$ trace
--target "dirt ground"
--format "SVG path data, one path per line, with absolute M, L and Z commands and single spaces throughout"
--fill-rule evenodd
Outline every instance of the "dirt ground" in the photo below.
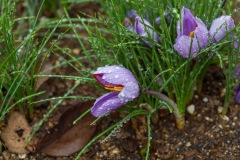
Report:
M 150 155 L 150 160 L 236 160 L 240 159 L 240 106 L 236 104 L 235 99 L 231 99 L 229 107 L 229 112 L 225 117 L 220 114 L 222 108 L 225 92 L 224 90 L 225 80 L 223 73 L 219 67 L 215 66 L 211 66 L 207 72 L 204 82 L 202 95 L 195 94 L 193 100 L 190 105 L 194 105 L 195 109 L 194 113 L 190 114 L 186 111 L 186 127 L 184 131 L 180 131 L 176 129 L 174 116 L 166 110 L 162 109 L 155 115 L 151 125 L 152 129 L 152 135 Z M 81 159 L 86 159 L 105 160 L 109 159 L 140 160 L 145 158 L 145 152 L 147 145 L 147 132 L 146 117 L 142 116 L 138 116 L 128 121 L 112 136 L 108 140 L 103 142 L 104 136 L 94 143 L 84 154 Z M 48 156 L 43 153 L 37 153 L 33 152 L 25 155 L 21 155 L 12 153 L 6 148 L 2 142 L 0 154 L 0 159 L 13 160 L 19 159 L 34 160 L 61 160 L 74 159 L 77 153 L 68 157 L 54 157 Z M 39 139 L 45 135 L 50 128 L 57 124 L 58 119 L 63 112 L 71 106 L 79 102 L 79 100 L 65 100 L 44 123 L 36 135 Z M 60 96 L 67 92 L 70 87 L 74 85 L 74 81 L 57 78 L 50 78 L 45 82 L 47 90 L 51 96 Z M 101 119 L 97 126 L 94 136 L 121 119 L 122 115 L 116 111 L 111 114 Z M 80 10 L 88 14 L 93 15 L 97 12 L 103 12 L 99 5 L 95 3 L 91 3 L 86 5 L 73 7 L 70 12 L 70 16 L 75 16 Z M 90 85 L 81 85 L 72 95 L 87 95 L 95 97 L 101 95 L 95 87 Z M 61 39 L 57 45 L 71 48 L 74 56 L 78 56 L 82 53 L 77 41 L 70 41 L 67 39 Z M 46 103 L 35 109 L 35 118 L 30 123 L 31 126 L 38 122 L 51 106 L 51 103 Z M 77 75 L 76 71 L 68 67 L 59 69 L 55 69 L 53 74 L 62 74 Z M 59 60 L 54 56 L 50 56 L 50 62 L 54 64 Z M 7 125 L 3 123 L 0 127 L 1 132 Z

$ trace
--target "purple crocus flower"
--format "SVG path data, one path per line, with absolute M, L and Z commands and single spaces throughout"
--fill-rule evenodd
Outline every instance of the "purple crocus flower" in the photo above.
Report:
M 206 47 L 208 43 L 208 31 L 204 23 L 199 19 L 194 17 L 192 13 L 191 13 L 189 9 L 183 7 L 181 13 L 181 28 L 180 25 L 180 21 L 178 21 L 177 28 L 177 33 L 178 35 L 176 39 L 176 43 L 174 45 L 174 49 L 181 55 L 185 58 L 192 57 L 193 57 L 202 49 L 206 48 Z
M 231 17 L 232 16 L 222 16 L 214 20 L 210 28 L 209 33 L 210 36 L 213 37 L 213 42 L 215 43 L 222 39 L 226 34 L 228 32 L 232 30 L 235 26 L 234 21 Z
M 234 21 L 231 17 L 232 16 L 226 16 L 224 15 L 214 20 L 210 28 L 209 33 L 209 34 L 212 38 L 214 43 L 215 43 L 222 39 L 227 33 L 228 32 L 232 30 L 235 26 Z M 234 43 L 234 48 L 238 49 L 238 45 L 239 41 L 237 39 Z M 231 40 L 230 34 L 229 37 Z
M 234 76 L 236 79 L 240 77 L 240 65 L 237 65 L 236 69 L 235 76 Z
M 235 91 L 236 91 L 236 102 L 240 104 L 240 84 L 238 84 L 238 85 Z M 236 72 L 234 77 L 237 79 L 238 78 L 240 78 L 240 65 L 237 65 Z
M 137 81 L 131 72 L 127 69 L 121 66 L 114 65 L 112 66 L 107 66 L 98 68 L 93 74 L 93 75 L 98 82 L 102 85 L 103 85 L 105 89 L 111 90 L 114 92 L 111 92 L 107 93 L 100 97 L 95 101 L 94 105 L 91 110 L 92 115 L 96 117 L 98 117 L 125 104 L 130 101 L 131 101 L 139 96 L 140 89 Z
M 239 105 L 240 103 L 240 84 L 239 84 L 236 89 L 236 101 Z
M 132 32 L 133 32 L 143 37 L 148 37 L 152 39 L 156 42 L 159 42 L 160 40 L 160 39 L 157 34 L 157 33 L 153 31 L 153 27 L 146 19 L 142 19 L 134 10 L 131 10 L 127 12 L 127 18 L 125 18 L 124 22 L 124 26 Z M 144 39 L 141 39 L 144 43 L 150 47 L 152 47 L 150 42 Z

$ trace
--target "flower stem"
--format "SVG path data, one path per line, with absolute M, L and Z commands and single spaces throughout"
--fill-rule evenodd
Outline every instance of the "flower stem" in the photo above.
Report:
M 176 103 L 171 99 L 165 95 L 161 93 L 150 90 L 143 90 L 143 93 L 150 94 L 154 96 L 159 98 L 169 104 L 173 109 L 173 113 L 176 119 L 176 123 L 177 127 L 179 130 L 183 130 L 185 126 L 185 119 L 184 114 L 185 113 L 181 114 Z

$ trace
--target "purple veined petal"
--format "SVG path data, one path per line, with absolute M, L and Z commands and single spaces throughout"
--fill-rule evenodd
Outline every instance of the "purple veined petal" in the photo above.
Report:
M 135 20 L 134 30 L 135 32 L 136 33 L 141 36 L 146 37 L 148 37 L 152 39 L 156 42 L 159 42 L 160 40 L 159 35 L 158 37 L 157 33 L 152 30 L 153 27 L 152 26 L 149 22 L 145 20 L 140 18 L 141 17 L 136 17 Z M 151 47 L 151 43 L 147 41 L 144 39 L 142 39 L 144 42 L 145 43 L 150 47 Z
M 107 93 L 102 96 L 98 98 L 94 104 L 94 105 L 91 110 L 91 114 L 96 117 L 98 117 L 104 114 L 121 106 L 127 103 L 127 102 L 120 101 L 120 99 L 118 97 L 119 92 L 109 92 L 111 93 Z
M 140 90 L 140 89 L 137 83 L 130 82 L 126 84 L 123 89 L 119 94 L 118 96 L 121 101 L 126 102 L 131 101 L 139 96 Z
M 189 36 L 191 32 L 195 30 L 197 26 L 197 24 L 195 20 L 195 18 L 192 14 L 189 9 L 183 7 L 182 10 L 181 17 L 182 15 L 182 35 L 184 35 Z
M 238 85 L 236 89 L 236 101 L 239 105 L 240 103 L 240 85 Z
M 158 17 L 155 19 L 155 23 L 158 25 L 160 25 L 160 17 Z
M 148 30 L 149 32 L 153 32 L 150 30 L 149 31 L 149 26 L 152 27 L 150 23 L 148 21 L 140 19 L 142 18 L 140 17 L 136 17 L 135 19 L 135 23 L 134 28 L 136 33 L 139 35 L 146 37 L 148 37 L 148 33 L 144 30 Z M 150 35 L 152 34 L 150 33 L 149 33 Z
M 107 66 L 98 68 L 98 70 L 93 73 L 94 77 L 103 85 L 111 85 L 109 86 L 120 85 L 125 86 L 126 83 L 132 82 L 137 84 L 138 83 L 133 74 L 127 69 L 123 67 L 115 65 L 111 66 Z
M 240 78 L 240 65 L 237 65 L 235 74 L 234 78 Z
M 235 26 L 233 19 L 232 20 L 231 16 L 222 16 L 214 20 L 211 26 L 209 31 L 209 35 L 213 37 L 213 42 L 216 42 L 223 38 L 226 34 L 227 32 L 225 31 L 229 31 L 232 30 Z
M 139 16 L 136 12 L 135 10 L 129 10 L 126 14 L 127 18 L 132 19 L 133 19 L 137 16 Z
M 234 48 L 237 49 L 238 49 L 239 45 L 239 40 L 235 40 L 237 41 L 234 41 Z
M 200 44 L 201 49 L 205 49 L 208 43 L 208 31 L 205 25 L 200 19 L 196 19 L 196 21 L 198 26 L 194 32 L 194 38 L 196 38 L 198 43 L 199 44 Z
M 176 39 L 176 43 L 174 44 L 174 48 L 179 54 L 185 58 L 194 57 L 199 51 L 198 43 L 196 38 L 192 38 L 188 36 L 180 36 L 180 37 Z M 191 53 L 189 57 L 190 47 L 191 45 L 192 49 L 191 47 Z

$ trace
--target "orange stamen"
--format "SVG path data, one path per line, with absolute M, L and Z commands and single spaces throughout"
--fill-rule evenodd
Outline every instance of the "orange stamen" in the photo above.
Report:
M 111 86 L 105 85 L 104 88 L 109 90 L 116 91 L 120 91 L 118 92 L 122 91 L 123 87 L 124 86 Z
M 192 38 L 194 37 L 194 31 L 192 31 L 192 33 L 191 31 L 189 36 Z

